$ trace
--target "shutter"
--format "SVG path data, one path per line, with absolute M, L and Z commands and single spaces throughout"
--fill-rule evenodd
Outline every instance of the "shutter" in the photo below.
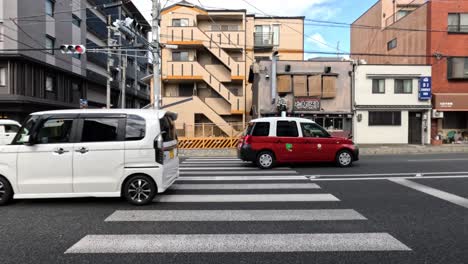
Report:
M 308 86 L 309 88 L 308 95 L 312 97 L 319 97 L 321 96 L 322 86 L 321 77 L 320 75 L 317 75 L 313 76 L 309 76 L 308 79 Z
M 307 96 L 307 76 L 294 76 L 293 78 L 293 82 L 294 96 Z
M 336 96 L 336 83 L 337 77 L 331 76 L 324 76 L 323 79 L 323 91 L 322 98 L 335 98 Z

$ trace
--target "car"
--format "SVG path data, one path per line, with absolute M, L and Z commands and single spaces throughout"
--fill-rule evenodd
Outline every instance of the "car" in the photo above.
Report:
M 21 126 L 19 123 L 13 120 L 4 119 L 0 119 L 0 145 L 6 145 L 10 144 Z
M 269 117 L 256 119 L 251 121 L 239 141 L 237 149 L 239 158 L 244 161 L 254 162 L 260 169 L 269 169 L 280 163 L 330 162 L 334 162 L 341 167 L 347 167 L 351 166 L 353 162 L 359 160 L 359 148 L 350 139 L 331 136 L 325 129 L 311 120 L 303 118 L 283 117 Z
M 174 122 L 178 115 L 168 111 L 148 109 L 83 109 L 40 112 L 31 114 L 15 137 L 11 145 L 0 146 L 0 206 L 14 199 L 97 197 L 123 197 L 133 205 L 143 205 L 151 203 L 157 193 L 162 193 L 172 185 L 179 176 L 178 144 Z

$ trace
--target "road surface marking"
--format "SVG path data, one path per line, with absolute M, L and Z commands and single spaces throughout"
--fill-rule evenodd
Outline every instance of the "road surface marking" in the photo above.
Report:
M 242 162 L 242 160 L 234 158 L 214 158 L 204 159 L 194 158 L 190 158 L 183 161 L 201 161 L 199 162 L 206 161 L 210 161 L 214 163 L 221 161 L 231 161 Z
M 266 181 L 287 180 L 307 180 L 307 178 L 303 176 L 210 176 L 205 177 L 203 176 L 187 176 L 183 177 L 179 177 L 178 180 L 181 181 Z
M 339 252 L 366 251 L 411 251 L 411 249 L 387 233 L 325 233 L 323 234 L 192 234 L 170 235 L 88 235 L 67 250 L 65 254 L 88 253 L 115 253 L 119 254 L 140 253 L 209 253 L 232 252 Z
M 177 190 L 226 190 L 243 189 L 241 190 L 248 189 L 321 189 L 317 184 L 304 182 L 306 183 L 273 183 L 257 184 L 253 183 L 249 184 L 248 183 L 244 184 L 174 184 L 169 188 Z
M 393 182 L 407 187 L 427 194 L 438 198 L 449 202 L 463 207 L 468 208 L 468 199 L 440 190 L 424 185 L 405 179 L 388 179 Z
M 431 162 L 448 161 L 468 161 L 468 159 L 464 158 L 455 158 L 453 159 L 418 159 L 408 160 L 408 162 Z
M 260 169 L 256 167 L 180 167 L 179 171 L 196 171 L 215 170 L 244 170 L 259 171 Z M 291 170 L 288 168 L 273 168 L 273 170 Z M 265 171 L 263 170 L 263 172 L 267 172 Z
M 309 178 L 309 180 L 314 182 L 327 181 L 360 181 L 381 180 L 402 179 L 416 179 L 415 175 L 410 177 L 377 177 L 355 178 L 351 177 L 339 178 Z M 418 177 L 417 180 L 434 179 L 453 179 L 464 178 L 468 178 L 468 175 L 451 176 L 447 175 L 449 176 L 430 176 Z
M 321 175 L 306 175 L 305 177 L 315 178 L 336 177 L 340 178 L 351 177 L 368 177 L 389 176 L 416 176 L 417 174 L 426 175 L 459 175 L 468 174 L 468 172 L 408 172 L 406 173 L 389 173 L 367 174 L 335 174 L 325 175 L 327 174 Z
M 200 174 L 207 175 L 291 175 L 295 175 L 299 174 L 295 171 L 293 170 L 271 171 L 258 170 L 254 171 L 189 171 L 191 172 L 185 171 L 180 171 L 180 176 L 187 175 L 202 175 Z
M 225 194 L 223 195 L 164 195 L 158 196 L 153 200 L 156 202 L 184 202 L 188 203 L 199 202 L 209 202 L 213 203 L 222 202 L 322 202 L 341 201 L 334 196 L 330 194 L 232 194 Z
M 198 161 L 184 161 L 186 162 L 182 162 L 181 165 L 199 165 L 203 164 L 218 165 L 219 163 L 220 162 L 210 161 L 212 162 Z M 236 161 L 223 161 L 222 164 L 225 165 L 249 165 L 253 163 L 248 163 Z
M 324 209 L 322 210 L 120 210 L 116 211 L 104 221 L 109 222 L 130 222 L 135 221 L 139 222 L 182 221 L 333 221 L 356 220 L 367 220 L 366 218 L 354 210 L 350 209 Z

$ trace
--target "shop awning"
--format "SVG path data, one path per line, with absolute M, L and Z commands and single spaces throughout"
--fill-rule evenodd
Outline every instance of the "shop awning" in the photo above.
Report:
M 443 94 L 433 94 L 433 100 L 434 108 L 438 111 L 468 111 L 468 93 L 445 93 Z

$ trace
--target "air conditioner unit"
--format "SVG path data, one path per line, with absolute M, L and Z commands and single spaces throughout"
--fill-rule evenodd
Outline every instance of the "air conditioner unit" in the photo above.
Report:
M 433 111 L 432 109 L 432 118 L 444 118 L 444 112 L 441 112 L 434 109 Z

